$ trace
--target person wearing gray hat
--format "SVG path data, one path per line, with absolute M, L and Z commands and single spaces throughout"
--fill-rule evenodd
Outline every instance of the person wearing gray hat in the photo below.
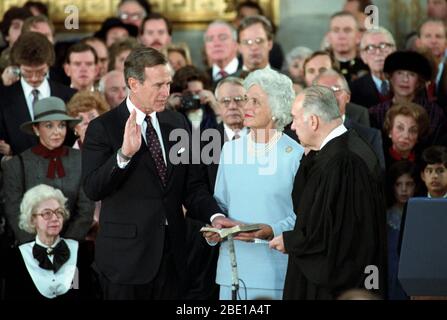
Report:
M 4 183 L 5 207 L 5 215 L 15 237 L 16 242 L 21 244 L 32 240 L 32 236 L 18 228 L 19 206 L 25 192 L 29 189 L 39 184 L 46 184 L 59 189 L 68 197 L 68 206 L 72 215 L 65 225 L 64 229 L 61 234 L 66 238 L 72 238 L 78 240 L 84 239 L 90 227 L 93 218 L 94 204 L 85 196 L 81 183 L 81 156 L 79 151 L 62 145 L 67 133 L 67 126 L 72 128 L 82 120 L 68 116 L 64 101 L 56 97 L 49 97 L 37 101 L 33 108 L 34 114 L 34 120 L 23 123 L 19 128 L 25 133 L 37 136 L 39 143 L 9 160 L 2 163 Z

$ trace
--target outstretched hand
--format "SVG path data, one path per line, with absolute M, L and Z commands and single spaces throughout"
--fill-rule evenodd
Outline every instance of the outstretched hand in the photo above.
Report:
M 255 231 L 249 232 L 242 232 L 237 235 L 234 239 L 237 240 L 249 242 L 254 242 L 256 238 L 257 239 L 260 239 L 269 240 L 273 238 L 273 231 L 270 225 L 264 224 L 259 224 L 261 227 L 261 229 Z
M 241 224 L 240 222 L 235 221 L 223 216 L 219 216 L 215 218 L 214 218 L 212 222 L 212 227 L 220 229 L 225 228 L 233 227 L 233 226 Z M 212 232 L 203 232 L 203 235 L 208 242 L 213 243 L 221 242 L 222 240 L 218 233 Z
M 132 110 L 131 114 L 126 122 L 124 134 L 123 143 L 121 150 L 125 156 L 132 157 L 140 148 L 142 140 L 141 131 L 141 126 L 136 123 L 136 110 Z

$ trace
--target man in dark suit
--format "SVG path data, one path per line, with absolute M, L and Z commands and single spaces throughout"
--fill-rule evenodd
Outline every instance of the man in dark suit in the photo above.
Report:
M 195 214 L 194 218 L 212 223 L 216 227 L 235 225 L 222 215 L 217 204 L 206 188 L 199 166 L 192 164 L 188 123 L 181 114 L 165 109 L 172 79 L 165 56 L 153 48 L 138 48 L 131 52 L 125 62 L 125 78 L 130 94 L 122 104 L 92 121 L 88 128 L 82 154 L 84 191 L 91 200 L 102 201 L 100 225 L 96 243 L 95 261 L 105 299 L 179 299 L 184 292 L 187 272 L 185 267 L 187 254 L 185 239 L 185 222 L 182 205 Z M 181 138 L 177 143 L 171 138 L 180 134 Z
M 237 72 L 243 66 L 237 57 L 238 48 L 237 39 L 237 32 L 231 25 L 223 21 L 213 21 L 208 27 L 204 34 L 205 50 L 206 58 L 211 66 L 207 71 L 208 74 L 213 83 L 213 89 L 220 80 Z
M 369 108 L 387 100 L 390 98 L 389 83 L 384 74 L 383 70 L 384 66 L 384 62 L 387 56 L 396 50 L 395 40 L 389 31 L 382 27 L 378 27 L 380 28 L 368 30 L 363 34 L 360 45 L 361 57 L 365 64 L 367 64 L 370 70 L 368 74 L 350 83 L 352 95 L 351 101 L 364 107 Z
M 33 105 L 37 100 L 51 96 L 56 96 L 67 102 L 76 91 L 62 85 L 47 79 L 49 68 L 54 62 L 55 56 L 53 46 L 43 34 L 32 32 L 28 32 L 21 35 L 13 47 L 11 53 L 12 62 L 19 67 L 21 75 L 21 79 L 9 87 L 4 87 L 0 89 L 0 137 L 0 154 L 9 156 L 20 153 L 36 144 L 38 140 L 33 136 L 23 133 L 19 128 L 22 123 L 33 120 Z M 66 144 L 72 145 L 75 139 L 73 133 L 70 138 L 66 138 Z
M 343 123 L 347 129 L 354 129 L 358 134 L 372 149 L 375 153 L 379 161 L 379 163 L 383 171 L 385 170 L 385 161 L 383 151 L 381 131 L 368 127 L 357 122 L 353 119 L 348 117 L 347 109 L 348 107 L 348 102 L 350 98 L 350 93 L 348 84 L 343 75 L 333 70 L 327 70 L 321 74 L 315 79 L 314 84 L 324 86 L 330 88 L 334 93 L 343 119 Z M 362 109 L 366 110 L 368 109 L 364 108 Z

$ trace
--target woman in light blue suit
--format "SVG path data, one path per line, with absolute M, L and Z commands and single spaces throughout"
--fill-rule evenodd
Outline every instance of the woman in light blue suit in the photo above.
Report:
M 287 266 L 287 256 L 270 249 L 267 241 L 287 230 L 293 230 L 296 218 L 293 208 L 291 194 L 295 176 L 304 150 L 299 144 L 282 132 L 285 126 L 292 121 L 290 110 L 295 97 L 291 80 L 285 76 L 269 68 L 251 72 L 244 82 L 247 93 L 247 102 L 244 108 L 245 117 L 243 125 L 250 128 L 250 133 L 236 140 L 225 143 L 222 152 L 217 177 L 214 196 L 228 217 L 244 224 L 259 223 L 263 228 L 254 232 L 240 233 L 235 239 L 235 250 L 240 282 L 239 299 L 251 299 L 262 298 L 281 299 Z M 227 241 L 223 241 L 219 252 L 216 281 L 220 286 L 220 299 L 231 299 L 232 272 Z

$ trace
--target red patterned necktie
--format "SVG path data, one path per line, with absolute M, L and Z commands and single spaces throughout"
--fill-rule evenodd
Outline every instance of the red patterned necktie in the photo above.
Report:
M 163 185 L 166 186 L 167 178 L 167 168 L 163 157 L 161 145 L 156 132 L 152 124 L 150 116 L 146 116 L 145 120 L 147 124 L 146 133 L 146 142 L 152 157 L 155 163 L 156 167 L 157 173 Z
M 225 70 L 221 69 L 218 73 L 219 74 L 221 79 L 222 79 L 228 76 L 228 74 Z

